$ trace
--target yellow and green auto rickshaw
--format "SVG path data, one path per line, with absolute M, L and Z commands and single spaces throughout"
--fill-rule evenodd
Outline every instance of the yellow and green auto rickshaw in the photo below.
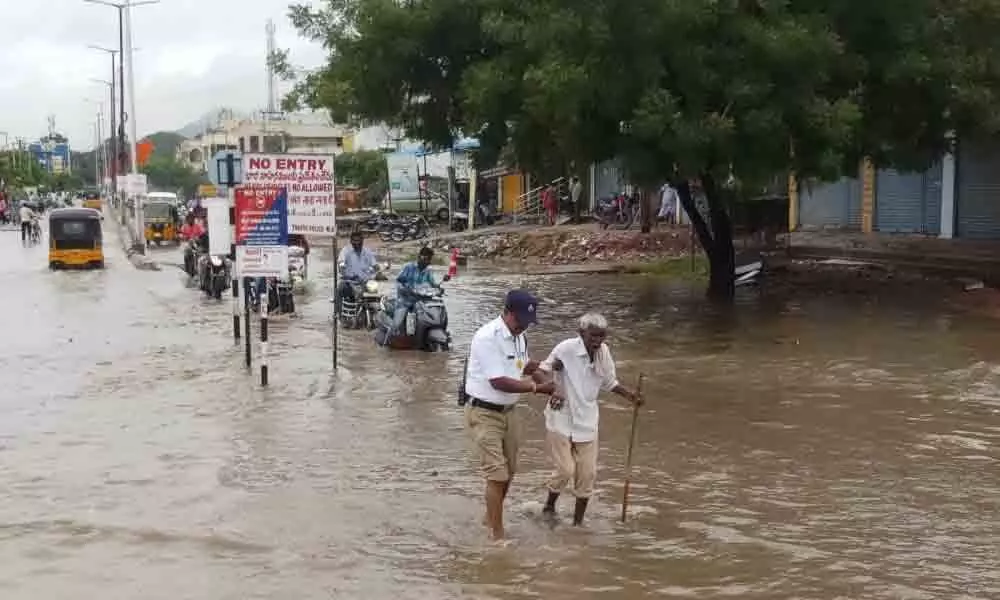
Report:
M 49 269 L 80 268 L 104 268 L 103 237 L 100 212 L 90 208 L 60 208 L 49 211 Z
M 165 242 L 180 243 L 177 229 L 178 213 L 176 205 L 168 201 L 155 200 L 143 202 L 142 208 L 146 245 L 154 243 L 159 245 Z

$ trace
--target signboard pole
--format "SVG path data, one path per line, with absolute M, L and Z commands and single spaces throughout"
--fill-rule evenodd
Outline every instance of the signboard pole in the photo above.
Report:
M 240 328 L 239 293 L 239 282 L 235 264 L 234 263 L 232 273 L 233 324 L 234 343 L 239 344 L 241 335 Z M 231 225 L 235 225 L 235 200 L 234 185 L 231 184 L 227 186 L 227 195 L 230 207 Z
M 251 316 L 249 297 L 250 292 L 249 287 L 251 284 L 249 278 L 243 278 L 243 301 L 244 315 L 245 343 L 245 365 L 248 370 L 252 365 L 252 349 L 250 324 Z
M 338 338 L 339 330 L 339 322 L 340 316 L 335 309 L 333 314 L 332 335 L 332 349 L 333 369 L 337 371 L 338 365 L 338 348 L 339 342 Z M 338 240 L 335 235 L 332 242 L 333 250 L 333 278 L 334 298 L 339 291 L 339 257 Z
M 260 378 L 262 386 L 268 386 L 268 318 L 269 290 L 265 290 L 265 297 L 260 300 L 260 314 L 261 318 L 260 331 Z

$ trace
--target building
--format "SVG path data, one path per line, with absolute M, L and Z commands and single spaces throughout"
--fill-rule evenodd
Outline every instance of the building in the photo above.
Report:
M 207 161 L 218 152 L 224 150 L 237 150 L 244 153 L 274 152 L 278 153 L 339 154 L 345 151 L 345 138 L 351 133 L 346 127 L 324 123 L 321 119 L 313 115 L 295 115 L 280 119 L 265 119 L 257 116 L 246 119 L 222 118 L 214 127 L 206 127 L 204 132 L 182 142 L 178 147 L 178 160 L 200 172 L 207 172 Z
M 948 154 L 926 171 L 911 173 L 876 168 L 867 162 L 860 165 L 857 176 L 830 183 L 806 184 L 791 180 L 789 220 L 799 230 L 838 229 L 850 231 L 913 234 L 943 238 L 1000 239 L 1000 148 L 971 144 L 960 144 L 954 154 Z

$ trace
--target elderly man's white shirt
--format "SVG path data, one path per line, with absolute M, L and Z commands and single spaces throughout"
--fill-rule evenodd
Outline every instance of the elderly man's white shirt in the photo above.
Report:
M 553 363 L 557 358 L 563 363 L 563 371 L 554 373 L 557 389 L 566 400 L 558 411 L 547 406 L 545 410 L 545 422 L 548 430 L 565 436 L 575 442 L 589 442 L 597 439 L 599 418 L 598 397 L 601 391 L 610 391 L 619 385 L 613 358 L 607 345 L 602 343 L 592 362 L 581 338 L 577 337 L 560 342 L 540 365 L 544 371 L 553 372 Z

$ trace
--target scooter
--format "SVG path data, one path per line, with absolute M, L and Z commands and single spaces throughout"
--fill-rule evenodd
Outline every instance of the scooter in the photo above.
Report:
M 398 332 L 393 336 L 393 316 L 395 311 L 396 299 L 388 299 L 383 301 L 381 310 L 375 318 L 376 326 L 374 337 L 376 344 L 400 350 L 408 350 L 417 349 L 429 352 L 447 351 L 451 349 L 452 338 L 448 330 L 448 315 L 446 306 L 443 300 L 444 289 L 422 286 L 410 292 L 417 298 L 413 309 L 407 316 L 405 331 Z
M 216 299 L 221 299 L 224 291 L 229 288 L 231 267 L 229 259 L 225 256 L 213 255 L 202 255 L 199 260 L 200 287 L 205 294 Z

